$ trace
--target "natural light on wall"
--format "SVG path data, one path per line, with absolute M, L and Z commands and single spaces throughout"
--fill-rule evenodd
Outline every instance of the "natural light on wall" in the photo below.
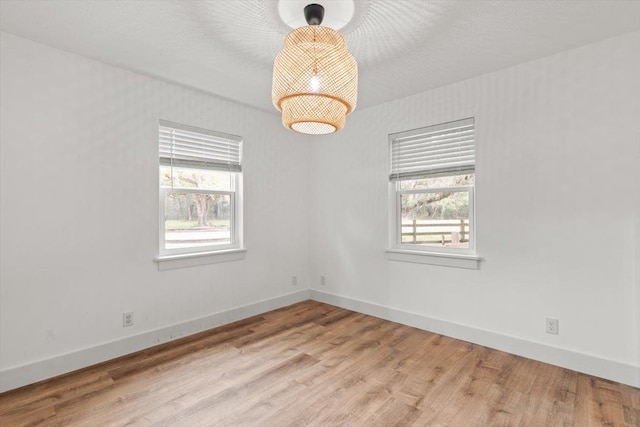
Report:
M 340 33 L 330 28 L 319 25 L 322 21 L 324 10 L 320 5 L 311 4 L 304 9 L 308 25 L 294 30 L 286 37 L 284 47 L 275 60 L 273 76 L 272 99 L 275 106 L 282 114 L 283 125 L 289 129 L 306 134 L 329 134 L 339 130 L 345 125 L 346 117 L 356 108 L 357 92 L 357 63 L 347 49 L 346 42 Z

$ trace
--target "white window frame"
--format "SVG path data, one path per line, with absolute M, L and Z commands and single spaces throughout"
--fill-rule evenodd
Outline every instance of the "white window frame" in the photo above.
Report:
M 476 251 L 475 199 L 474 195 L 475 191 L 475 186 L 466 186 L 436 187 L 413 190 L 401 190 L 401 181 L 390 182 L 389 201 L 390 210 L 389 239 L 389 247 L 390 249 L 429 253 L 459 254 L 474 255 Z M 432 245 L 422 245 L 406 243 L 401 243 L 402 233 L 401 196 L 404 194 L 417 194 L 440 193 L 443 192 L 469 192 L 469 248 L 460 248 Z
M 237 170 L 226 170 L 224 164 L 219 167 L 209 168 L 179 164 L 178 168 L 198 171 L 215 170 L 230 173 L 232 190 L 228 191 L 189 187 L 163 186 L 158 172 L 158 255 L 154 260 L 159 263 L 159 270 L 178 268 L 189 266 L 242 259 L 246 250 L 243 243 L 243 173 L 240 166 L 236 166 Z M 230 243 L 170 249 L 165 249 L 165 211 L 166 197 L 170 192 L 219 195 L 230 195 L 230 216 L 231 220 Z M 242 154 L 242 138 L 237 136 L 175 123 L 160 119 L 160 126 L 184 130 L 236 141 L 240 146 L 240 159 Z M 159 162 L 157 171 L 168 164 Z M 199 259 L 187 260 L 194 257 Z M 173 168 L 173 159 L 171 164 Z
M 231 173 L 233 191 L 224 191 L 194 188 L 172 187 L 164 187 L 160 186 L 159 197 L 159 256 L 164 257 L 174 255 L 195 254 L 221 252 L 242 248 L 242 218 L 241 214 L 242 210 L 241 205 L 242 200 L 241 191 L 242 186 L 241 183 L 242 178 L 241 173 Z M 229 195 L 232 224 L 231 231 L 231 243 L 183 248 L 169 249 L 165 249 L 165 211 L 166 195 L 172 192 L 179 193 L 190 193 L 220 195 Z M 183 169 L 191 169 L 189 168 L 181 167 Z M 200 169 L 192 168 L 195 171 Z
M 403 180 L 398 178 L 397 173 L 402 172 L 402 164 L 394 164 L 393 149 L 393 142 L 397 139 L 401 139 L 409 137 L 419 137 L 421 132 L 427 133 L 446 129 L 450 126 L 455 126 L 460 123 L 467 127 L 469 123 L 475 123 L 474 118 L 469 118 L 413 130 L 390 134 L 388 138 L 391 158 L 391 166 L 392 172 L 389 183 L 389 217 L 387 258 L 391 260 L 421 263 L 455 267 L 477 269 L 481 259 L 476 252 L 477 245 L 475 191 L 475 159 L 473 163 L 472 171 L 462 170 L 458 172 L 454 169 L 439 173 L 432 176 L 453 176 L 474 173 L 474 185 L 435 187 L 406 190 L 401 189 L 402 182 L 414 179 L 420 179 L 420 168 L 416 176 L 408 176 Z M 420 244 L 402 243 L 402 230 L 401 197 L 405 194 L 425 194 L 443 192 L 467 192 L 469 196 L 469 247 L 465 248 Z M 428 175 L 428 171 L 423 174 Z

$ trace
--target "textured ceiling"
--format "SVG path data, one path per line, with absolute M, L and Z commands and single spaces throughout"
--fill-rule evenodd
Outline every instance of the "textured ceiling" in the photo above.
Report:
M 350 51 L 358 61 L 360 73 L 358 108 L 363 108 L 620 34 L 640 29 L 640 1 L 480 1 L 356 0 L 354 19 L 341 31 L 346 37 Z M 196 88 L 276 113 L 271 103 L 271 75 L 274 57 L 281 48 L 285 35 L 291 30 L 279 19 L 276 1 L 256 0 L 174 1 L 60 1 L 54 0 L 22 1 L 0 0 L 0 29 L 45 44 Z M 325 1 L 326 14 L 331 14 L 331 0 Z

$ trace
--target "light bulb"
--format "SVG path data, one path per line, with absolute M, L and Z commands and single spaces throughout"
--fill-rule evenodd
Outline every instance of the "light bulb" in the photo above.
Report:
M 313 92 L 317 92 L 318 91 L 320 87 L 320 83 L 319 79 L 317 75 L 313 75 L 310 80 L 310 85 L 311 89 Z

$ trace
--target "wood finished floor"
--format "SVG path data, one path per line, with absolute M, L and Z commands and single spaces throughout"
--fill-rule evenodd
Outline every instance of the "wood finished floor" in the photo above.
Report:
M 127 425 L 188 426 L 410 426 L 640 426 L 640 389 L 634 388 L 324 304 L 307 301 L 143 351 L 0 395 L 0 426 L 123 426 Z

